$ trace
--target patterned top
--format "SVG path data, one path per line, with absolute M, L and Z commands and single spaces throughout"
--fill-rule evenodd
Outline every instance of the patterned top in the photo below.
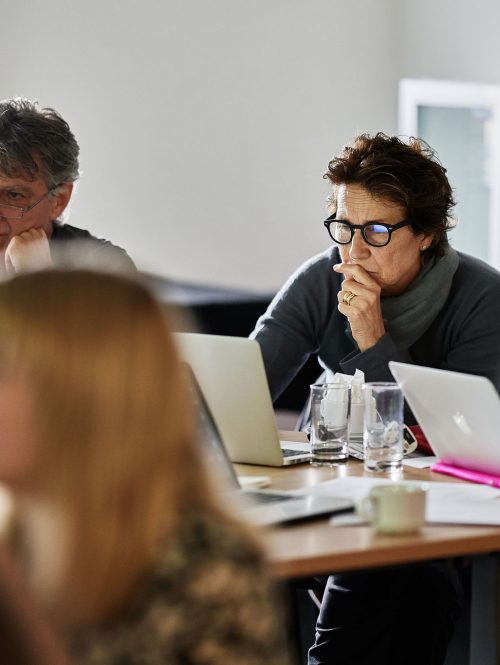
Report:
M 281 606 L 261 555 L 238 527 L 211 517 L 198 515 L 183 526 L 177 544 L 166 549 L 153 576 L 129 615 L 106 627 L 82 632 L 71 641 L 70 650 L 74 662 L 80 665 L 261 665 L 268 663 L 275 665 L 287 665 L 288 661 L 284 647 Z

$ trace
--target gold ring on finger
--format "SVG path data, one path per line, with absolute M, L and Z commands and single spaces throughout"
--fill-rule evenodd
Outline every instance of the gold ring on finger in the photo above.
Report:
M 343 299 L 342 299 L 344 303 L 345 304 L 349 306 L 353 298 L 357 295 L 350 291 L 348 291 L 345 295 L 344 293 Z

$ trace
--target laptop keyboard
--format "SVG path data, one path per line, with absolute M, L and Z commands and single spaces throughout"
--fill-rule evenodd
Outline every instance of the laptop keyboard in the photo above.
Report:
M 270 503 L 287 500 L 293 499 L 298 497 L 286 494 L 272 493 L 268 493 L 256 491 L 250 491 L 246 490 L 244 493 L 244 496 L 249 498 L 254 501 L 260 503 Z
M 290 448 L 282 448 L 282 453 L 284 458 L 288 457 L 300 455 L 304 455 L 308 454 L 296 449 Z

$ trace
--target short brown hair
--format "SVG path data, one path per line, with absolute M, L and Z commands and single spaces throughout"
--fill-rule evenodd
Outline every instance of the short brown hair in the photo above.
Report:
M 434 238 L 427 252 L 443 255 L 448 244 L 447 231 L 455 225 L 450 216 L 451 210 L 455 203 L 451 186 L 446 175 L 446 170 L 439 162 L 432 148 L 423 140 L 411 137 L 407 143 L 395 136 L 389 136 L 381 132 L 373 136 L 364 133 L 355 138 L 351 145 L 345 146 L 340 154 L 331 160 L 323 177 L 330 180 L 335 186 L 342 184 L 356 184 L 366 189 L 374 197 L 390 201 L 405 208 L 411 221 L 415 233 L 434 233 Z M 330 202 L 336 207 L 336 187 Z

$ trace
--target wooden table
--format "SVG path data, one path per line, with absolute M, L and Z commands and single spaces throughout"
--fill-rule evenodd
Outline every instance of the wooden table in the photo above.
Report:
M 494 665 L 497 661 L 500 608 L 497 586 L 497 554 L 500 550 L 500 527 L 441 525 L 425 526 L 418 534 L 395 536 L 378 536 L 370 526 L 332 526 L 326 517 L 294 525 L 278 526 L 264 530 L 264 542 L 271 562 L 278 578 L 289 579 L 436 559 L 463 556 L 473 556 L 473 585 L 471 619 L 470 657 L 468 661 L 471 665 Z M 234 465 L 239 475 L 268 475 L 273 489 L 294 489 L 314 486 L 320 482 L 347 475 L 374 475 L 364 472 L 362 463 L 353 460 L 334 469 L 313 467 L 307 464 L 278 468 L 247 465 Z M 428 469 L 405 468 L 399 480 L 413 480 L 451 482 L 462 482 L 433 472 Z M 281 438 L 290 439 L 289 433 Z
M 342 571 L 441 558 L 490 553 L 500 551 L 500 527 L 462 526 L 433 525 L 424 527 L 420 533 L 401 536 L 383 536 L 375 534 L 371 526 L 331 526 L 327 517 L 295 525 L 288 525 L 266 530 L 265 541 L 269 556 L 278 576 L 286 578 L 300 577 Z M 237 473 L 244 475 L 267 475 L 271 477 L 272 489 L 294 489 L 313 486 L 323 481 L 346 475 L 373 475 L 364 473 L 362 463 L 350 460 L 346 466 L 331 470 L 302 464 L 278 469 L 251 465 L 236 465 Z M 425 469 L 411 469 L 406 467 L 400 480 L 412 480 L 461 482 Z

